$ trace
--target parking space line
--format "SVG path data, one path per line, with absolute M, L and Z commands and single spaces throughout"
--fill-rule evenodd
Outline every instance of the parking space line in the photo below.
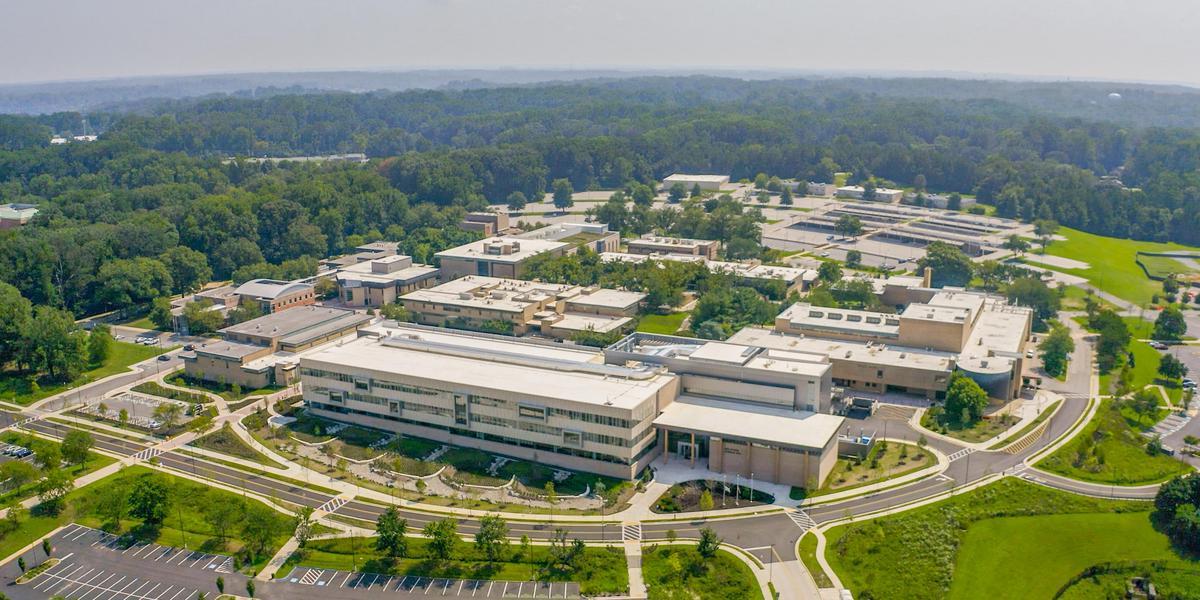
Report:
M 124 591 L 136 582 L 138 578 L 134 578 L 127 583 L 121 588 L 119 590 L 115 589 L 115 585 L 114 583 L 113 596 L 108 600 L 113 600 L 119 597 L 123 594 L 128 598 L 132 598 L 131 594 Z M 99 597 L 96 599 L 99 600 Z
M 164 598 L 167 593 L 168 592 L 173 589 L 174 589 L 175 585 L 173 584 L 169 586 L 156 596 L 156 598 L 160 599 L 160 600 Z
M 150 588 L 143 596 L 144 597 L 150 597 L 150 593 L 154 592 L 158 587 L 162 585 L 160 582 L 159 583 L 155 583 L 154 587 Z
M 396 590 L 400 590 L 405 584 L 411 576 L 405 576 L 405 577 L 401 579 L 396 588 Z
M 213 558 L 202 568 L 206 570 L 212 568 L 212 564 L 222 557 L 219 556 L 221 555 L 213 555 Z
M 48 583 L 52 583 L 57 580 L 54 578 L 61 578 L 60 572 L 67 570 L 65 568 L 57 573 L 53 573 L 53 568 L 42 574 L 48 576 L 45 580 L 36 582 L 33 587 L 36 590 L 41 590 L 43 586 L 47 585 Z M 85 567 L 81 566 L 77 566 L 74 570 L 70 571 L 73 573 Z
M 93 589 L 89 590 L 77 600 L 85 600 L 87 596 L 91 595 L 94 592 L 103 590 L 102 586 L 118 574 L 113 573 L 98 583 L 94 585 Z M 115 585 L 126 578 L 125 576 L 121 576 L 119 580 L 112 585 Z M 104 594 L 100 593 L 97 597 Z
M 129 595 L 132 597 L 132 596 L 136 596 L 140 590 L 151 583 L 150 581 L 146 581 L 132 591 Z
M 387 580 L 386 578 L 381 585 L 381 590 L 386 590 L 388 585 L 390 582 L 392 578 L 391 576 L 387 576 Z
M 428 593 L 432 588 L 436 580 L 431 580 L 429 584 L 425 589 L 425 590 L 424 594 L 427 595 Z
M 339 585 L 339 588 L 343 587 L 351 576 L 354 574 L 352 573 L 347 573 L 346 577 L 343 581 L 341 585 Z
M 172 595 L 170 599 L 168 600 L 175 600 L 175 599 L 179 594 L 184 592 L 186 589 L 185 587 L 181 587 L 179 591 L 176 592 L 176 594 Z

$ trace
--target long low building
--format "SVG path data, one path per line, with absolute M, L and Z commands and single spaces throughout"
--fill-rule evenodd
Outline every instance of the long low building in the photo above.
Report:
M 794 292 L 801 293 L 808 290 L 818 278 L 818 272 L 811 269 L 772 265 L 764 265 L 757 261 L 741 262 L 706 260 L 703 256 L 686 254 L 642 254 L 611 252 L 605 252 L 600 255 L 601 260 L 608 262 L 620 262 L 639 263 L 648 260 L 686 262 L 703 262 L 710 271 L 728 273 L 733 275 L 743 283 L 753 285 L 777 281 L 783 285 L 783 296 Z
M 299 361 L 305 402 L 313 414 L 556 466 L 629 479 L 662 454 L 722 472 L 794 485 L 820 485 L 834 466 L 842 417 L 824 414 L 831 393 L 830 364 L 822 357 L 765 348 L 634 333 L 603 352 L 543 341 L 386 322 L 360 330 L 358 339 L 305 353 Z
M 478 276 L 467 276 L 430 288 L 417 290 L 404 295 L 398 301 L 413 314 L 416 322 L 428 325 L 450 326 L 466 329 L 495 329 L 494 324 L 501 324 L 515 335 L 538 334 L 563 339 L 584 331 L 603 333 L 619 332 L 631 327 L 645 294 L 627 291 Z

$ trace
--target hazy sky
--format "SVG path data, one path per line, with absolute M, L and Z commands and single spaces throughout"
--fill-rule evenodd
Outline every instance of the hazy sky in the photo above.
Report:
M 380 0 L 4 0 L 0 9 L 0 83 L 219 72 L 477 67 L 649 68 L 696 67 L 973 73 L 1200 84 L 1200 1 L 1180 0 Z

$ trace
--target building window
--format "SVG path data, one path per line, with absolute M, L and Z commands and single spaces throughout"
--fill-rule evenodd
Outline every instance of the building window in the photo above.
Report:
M 563 438 L 563 444 L 567 446 L 578 447 L 582 447 L 583 443 L 583 437 L 581 432 L 565 430 L 562 432 Z
M 543 407 L 524 405 L 520 405 L 518 408 L 518 413 L 519 417 L 523 418 L 538 419 L 536 420 L 546 421 L 546 409 Z

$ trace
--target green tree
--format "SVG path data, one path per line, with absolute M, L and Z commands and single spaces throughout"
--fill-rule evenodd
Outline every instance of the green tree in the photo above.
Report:
M 971 378 L 956 371 L 951 377 L 946 394 L 945 405 L 945 412 L 951 418 L 957 419 L 962 427 L 969 427 L 980 419 L 988 404 L 988 397 L 986 392 Z
M 572 206 L 574 202 L 572 197 L 574 192 L 570 179 L 560 178 L 552 181 L 553 199 L 554 206 L 560 210 L 564 210 Z
M 1089 319 L 1089 327 L 1100 334 L 1096 345 L 1097 363 L 1101 372 L 1106 373 L 1112 370 L 1124 356 L 1132 337 L 1124 320 L 1116 313 L 1110 309 L 1102 309 L 1095 312 Z
M 261 503 L 253 502 L 247 506 L 241 527 L 241 535 L 252 558 L 257 558 L 268 548 L 274 538 L 280 534 L 280 523 L 274 511 Z
M 170 274 L 162 262 L 152 258 L 138 257 L 130 259 L 119 259 L 105 263 L 101 266 L 97 275 L 97 299 L 110 309 L 125 309 L 137 305 L 148 303 L 157 297 L 171 294 L 173 287 L 173 282 Z
M 489 562 L 496 562 L 501 560 L 504 551 L 508 544 L 508 527 L 504 519 L 497 515 L 486 515 L 480 519 L 479 528 L 475 536 L 475 545 L 477 550 L 486 557 Z
M 162 523 L 166 516 L 171 501 L 169 488 L 161 476 L 154 475 L 142 477 L 134 483 L 129 496 L 130 515 L 149 525 L 158 525 Z
M 1172 304 L 1165 307 L 1159 314 L 1155 321 L 1153 334 L 1156 339 L 1174 341 L 1180 340 L 1187 333 L 1187 325 L 1182 312 L 1177 305 Z
M 845 263 L 848 268 L 855 268 L 861 266 L 862 260 L 862 253 L 858 250 L 849 250 L 846 255 L 846 259 Z
M 872 180 L 868 179 L 862 183 L 863 190 L 862 197 L 863 200 L 874 201 L 877 196 L 877 188 L 875 184 Z
M 1169 379 L 1179 379 L 1187 376 L 1188 372 L 1187 366 L 1173 355 L 1165 353 L 1161 355 L 1158 368 L 1158 373 Z
M 671 186 L 668 192 L 668 202 L 675 204 L 681 202 L 688 194 L 687 187 L 682 183 L 678 182 Z
M 225 317 L 220 311 L 212 310 L 213 302 L 207 298 L 187 303 L 183 309 L 183 317 L 187 324 L 189 335 L 203 335 L 215 332 L 224 325 Z
M 61 466 L 62 460 L 62 452 L 61 447 L 50 442 L 39 440 L 33 440 L 32 448 L 35 453 L 34 460 L 43 471 L 49 471 L 56 470 Z
M 178 294 L 190 293 L 198 290 L 211 280 L 212 272 L 206 256 L 202 253 L 184 246 L 176 246 L 168 249 L 157 258 L 165 267 L 171 278 L 173 284 L 172 291 Z
M 169 331 L 172 327 L 172 309 L 170 301 L 167 297 L 161 296 L 151 300 L 151 306 L 148 318 L 154 324 L 155 328 L 161 331 Z
M 514 212 L 519 212 L 524 210 L 528 203 L 528 199 L 524 193 L 518 190 L 512 192 L 508 195 L 506 200 L 508 210 Z
M 655 196 L 654 189 L 647 185 L 639 183 L 630 183 L 628 193 L 635 206 L 649 207 L 653 204 Z
M 241 499 L 233 499 L 229 501 L 217 502 L 206 504 L 202 510 L 202 517 L 213 533 L 216 540 L 222 545 L 228 540 L 230 531 L 239 526 L 244 514 L 245 507 Z
M 1029 242 L 1017 234 L 1011 234 L 1002 245 L 1003 248 L 1013 252 L 1018 255 L 1021 255 L 1025 253 L 1029 250 L 1030 246 Z
M 225 582 L 222 576 L 218 576 L 216 579 L 216 585 L 219 594 L 224 594 Z
M 703 511 L 713 510 L 714 505 L 714 501 L 712 493 L 708 490 L 704 490 L 701 495 L 699 501 L 699 509 Z
M 829 283 L 833 283 L 841 280 L 843 274 L 840 265 L 832 261 L 825 261 L 820 264 L 818 268 L 818 278 L 822 281 Z
M 183 407 L 175 402 L 163 402 L 154 408 L 153 415 L 161 423 L 160 428 L 163 431 L 171 431 L 178 423 L 183 413 Z
M 375 542 L 375 548 L 390 558 L 404 557 L 407 553 L 408 545 L 406 535 L 407 521 L 400 517 L 395 507 L 389 507 L 377 518 L 376 530 L 377 536 Z
M 960 211 L 962 207 L 962 196 L 958 192 L 954 192 L 949 195 L 947 202 L 947 209 L 953 211 Z
M 1040 347 L 1043 366 L 1047 373 L 1055 377 L 1062 376 L 1066 370 L 1068 358 L 1075 348 L 1073 339 L 1068 329 L 1060 324 L 1056 324 L 1052 327 L 1050 332 L 1043 341 Z
M 932 269 L 932 283 L 933 287 L 956 286 L 966 286 L 971 279 L 974 271 L 974 265 L 970 258 L 959 248 L 945 242 L 937 241 L 929 244 L 926 248 L 926 255 L 917 262 L 922 269 Z
M 853 237 L 861 234 L 863 230 L 862 222 L 857 216 L 846 214 L 839 217 L 834 227 L 836 232 L 845 237 Z
M 1032 308 L 1034 312 L 1034 327 L 1040 330 L 1044 329 L 1047 320 L 1054 318 L 1060 307 L 1060 296 L 1039 279 L 1034 277 L 1021 277 L 1012 281 L 1007 287 L 1005 291 L 1009 300 L 1016 305 Z
M 690 197 L 696 198 L 701 196 L 703 192 L 702 191 L 698 183 L 694 183 L 691 189 L 690 193 Z
M 767 174 L 761 172 L 755 175 L 754 181 L 754 185 L 755 189 L 761 190 L 765 190 L 769 183 L 769 178 Z
M 246 582 L 246 587 L 247 595 L 251 598 L 255 597 L 256 586 L 254 578 L 249 578 Z
M 84 334 L 76 326 L 73 316 L 65 311 L 46 306 L 37 306 L 34 312 L 34 317 L 26 325 L 23 335 L 23 361 L 37 371 L 43 372 L 54 382 L 66 382 L 75 379 L 82 372 L 87 360 Z
M 428 539 L 428 547 L 430 555 L 437 560 L 443 561 L 447 560 L 452 556 L 459 541 L 457 530 L 457 521 L 451 518 L 431 521 L 424 527 L 423 532 Z
M 114 339 L 111 334 L 111 329 L 106 324 L 96 324 L 88 335 L 87 346 L 88 344 L 88 361 L 90 365 L 97 366 L 103 365 L 110 355 Z
M 297 540 L 298 548 L 302 550 L 306 548 L 308 542 L 314 533 L 315 526 L 316 524 L 312 516 L 314 511 L 312 507 L 305 506 L 299 508 L 294 516 L 295 527 L 294 530 L 294 538 Z
M 719 549 L 721 540 L 716 533 L 711 527 L 703 527 L 700 531 L 700 539 L 697 546 L 697 552 L 703 557 L 707 559 L 713 558 Z
M 74 486 L 73 481 L 65 471 L 56 469 L 46 472 L 44 477 L 38 482 L 37 489 L 41 509 L 45 512 L 51 514 L 57 514 L 62 508 L 62 500 L 70 493 Z
M 790 206 L 794 204 L 794 195 L 792 190 L 790 186 L 785 186 L 782 188 L 781 195 L 780 204 L 783 206 Z
M 63 457 L 69 464 L 76 465 L 81 465 L 85 464 L 88 458 L 90 450 L 94 442 L 91 434 L 85 431 L 73 429 L 65 435 L 61 444 L 61 450 Z
M 17 288 L 4 282 L 0 281 L 0 365 L 4 365 L 17 358 L 22 344 L 23 337 L 29 322 L 33 316 L 32 303 L 23 297 Z
M 123 485 L 113 485 L 101 497 L 97 507 L 99 515 L 103 518 L 106 528 L 111 532 L 118 532 L 121 527 L 121 521 L 127 516 L 129 509 L 129 489 Z

